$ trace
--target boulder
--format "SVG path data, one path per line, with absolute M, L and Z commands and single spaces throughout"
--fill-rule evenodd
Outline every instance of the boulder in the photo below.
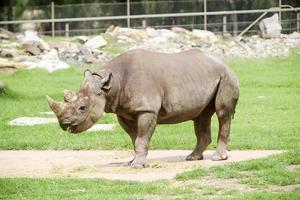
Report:
M 20 54 L 18 54 L 18 50 L 17 49 L 13 49 L 3 48 L 4 49 L 0 49 L 0 55 L 4 57 L 16 57 Z
M 184 28 L 180 27 L 172 27 L 171 30 L 176 33 L 181 34 L 191 35 L 192 34 L 191 31 L 188 30 Z
M 147 27 L 146 30 L 147 35 L 150 37 L 155 37 L 159 36 L 159 32 L 155 29 L 150 27 Z
M 294 32 L 288 36 L 291 38 L 294 39 L 300 39 L 300 33 L 298 32 Z
M 37 62 L 38 63 L 28 62 L 22 62 L 27 65 L 29 69 L 36 68 L 42 68 L 48 70 L 50 73 L 57 70 L 61 69 L 65 69 L 70 67 L 69 65 L 59 60 L 58 53 L 56 49 L 52 49 L 51 51 L 44 55 L 42 57 L 41 61 Z
M 177 34 L 170 30 L 166 29 L 163 29 L 159 30 L 159 33 L 161 37 L 168 39 L 173 39 L 177 37 Z
M 26 64 L 19 62 L 11 61 L 6 59 L 0 58 L 0 73 L 7 72 L 11 72 L 21 68 L 25 68 L 26 66 Z
M 77 41 L 82 44 L 86 43 L 89 39 L 89 37 L 85 36 L 77 36 L 73 38 L 76 42 Z
M 148 38 L 148 35 L 146 31 L 145 30 L 137 29 L 127 28 L 115 27 L 113 31 L 109 33 L 112 34 L 110 35 L 117 36 L 122 35 L 127 36 L 134 39 L 138 40 L 142 40 Z
M 261 37 L 266 38 L 276 38 L 280 37 L 282 28 L 280 23 L 279 20 L 278 15 L 277 13 L 272 16 L 273 17 L 266 18 L 261 20 L 259 24 L 260 32 Z
M 15 36 L 14 33 L 11 32 L 3 28 L 0 28 L 0 39 L 7 39 L 11 38 Z
M 93 56 L 91 48 L 88 48 L 90 47 L 83 45 L 85 46 L 80 47 L 80 51 L 83 55 L 83 61 L 87 63 L 93 63 L 95 60 L 94 56 Z
M 193 29 L 192 33 L 192 37 L 197 38 L 195 39 L 199 39 L 205 42 L 207 42 L 211 44 L 212 44 L 218 41 L 218 39 L 214 33 L 210 31 L 203 30 Z
M 106 46 L 107 45 L 107 41 L 101 36 L 96 36 L 92 38 L 87 41 L 84 45 L 84 46 L 94 49 Z
M 18 39 L 22 46 L 26 51 L 32 55 L 38 55 L 46 51 L 48 51 L 50 50 L 49 46 L 45 41 L 38 37 L 37 32 L 33 31 L 27 31 L 22 35 L 18 36 Z
M 0 34 L 0 39 L 9 39 L 9 36 L 7 34 L 1 33 Z
M 109 33 L 113 32 L 116 27 L 115 25 L 110 25 L 107 29 L 105 33 Z

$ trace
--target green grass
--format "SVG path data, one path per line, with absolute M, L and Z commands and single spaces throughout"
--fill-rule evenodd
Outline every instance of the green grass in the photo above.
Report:
M 240 183 L 258 186 L 259 185 L 263 186 L 272 185 L 287 185 L 300 184 L 300 169 L 290 170 L 289 171 L 287 167 L 290 165 L 300 165 L 300 151 L 290 151 L 285 153 L 273 156 L 269 158 L 246 161 L 220 166 L 212 167 L 208 169 L 198 169 L 180 174 L 176 176 L 176 180 L 183 181 L 194 179 L 198 179 L 204 176 L 209 176 L 217 178 L 230 179 L 238 179 Z
M 248 161 L 210 168 L 201 168 L 177 175 L 176 179 L 171 181 L 159 181 L 148 183 L 144 183 L 117 181 L 109 181 L 98 179 L 33 179 L 19 178 L 13 179 L 7 178 L 0 179 L 0 199 L 252 199 L 300 199 L 300 188 L 290 192 L 279 191 L 273 192 L 265 190 L 268 186 L 273 185 L 282 186 L 294 184 L 300 184 L 300 169 L 290 170 L 286 166 L 300 164 L 300 105 L 300 56 L 296 54 L 286 58 L 270 58 L 257 60 L 243 59 L 229 60 L 230 65 L 239 78 L 241 92 L 235 117 L 232 123 L 231 140 L 229 144 L 229 149 L 278 149 L 288 150 L 285 154 L 273 156 L 269 158 Z M 0 96 L 0 150 L 27 149 L 132 149 L 130 139 L 117 123 L 116 117 L 112 114 L 106 114 L 98 123 L 116 123 L 116 129 L 112 131 L 107 131 L 74 135 L 66 134 L 56 124 L 27 127 L 13 127 L 6 124 L 12 119 L 23 116 L 44 116 L 39 112 L 50 111 L 44 95 L 49 95 L 55 99 L 62 99 L 62 93 L 64 89 L 77 90 L 83 78 L 82 70 L 74 67 L 67 70 L 60 71 L 50 74 L 42 70 L 18 71 L 11 74 L 0 74 L 0 78 L 8 87 L 7 94 Z M 162 125 L 157 127 L 151 142 L 151 149 L 193 149 L 195 142 L 195 138 L 191 121 L 175 125 Z M 251 192 L 205 186 L 197 184 L 186 184 L 190 181 L 199 181 L 205 176 L 224 179 L 236 179 L 242 184 L 246 184 L 260 188 L 256 191 Z M 213 142 L 208 148 L 212 149 L 216 147 L 217 119 L 213 117 Z M 178 187 L 174 183 L 184 183 Z

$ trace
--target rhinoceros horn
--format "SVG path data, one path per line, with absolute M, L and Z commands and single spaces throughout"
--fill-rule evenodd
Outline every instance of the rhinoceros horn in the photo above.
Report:
M 48 103 L 50 107 L 56 115 L 57 114 L 60 112 L 61 108 L 61 103 L 59 102 L 54 101 L 53 99 L 48 96 L 46 96 L 47 98 Z

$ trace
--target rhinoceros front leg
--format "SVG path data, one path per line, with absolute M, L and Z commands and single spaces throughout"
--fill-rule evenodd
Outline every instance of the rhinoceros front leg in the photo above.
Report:
M 135 142 L 137 135 L 137 122 L 135 121 L 131 121 L 123 118 L 119 116 L 117 116 L 120 126 L 125 130 L 130 137 L 132 141 L 133 145 L 134 148 L 135 146 Z
M 157 121 L 157 115 L 153 113 L 142 113 L 138 116 L 137 125 L 137 136 L 135 140 L 135 157 L 131 164 L 131 167 L 135 168 L 139 168 L 148 167 L 149 163 L 146 158 L 147 157 L 150 140 L 155 128 Z

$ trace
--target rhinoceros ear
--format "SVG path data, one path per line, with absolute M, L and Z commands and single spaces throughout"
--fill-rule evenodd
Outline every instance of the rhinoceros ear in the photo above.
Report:
M 87 68 L 84 72 L 84 77 L 87 77 L 92 75 L 92 72 L 88 69 Z
M 106 91 L 107 91 L 112 87 L 113 77 L 112 73 L 110 72 L 108 73 L 103 77 L 101 81 L 103 85 L 102 84 L 102 89 Z

